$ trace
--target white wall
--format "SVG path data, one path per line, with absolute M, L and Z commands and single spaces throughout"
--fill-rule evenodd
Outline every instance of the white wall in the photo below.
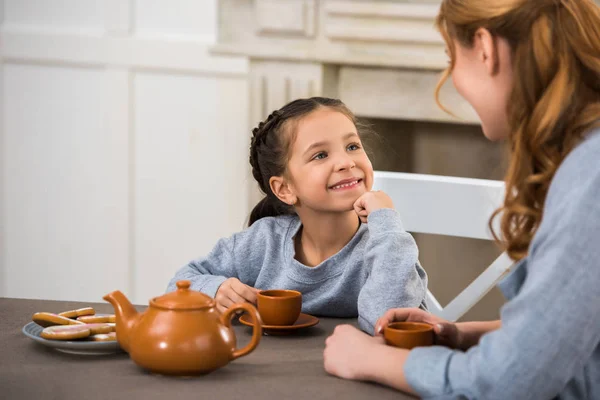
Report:
M 247 61 L 208 53 L 216 31 L 216 3 L 210 0 L 0 0 L 0 75 L 0 163 L 0 296 L 100 302 L 103 295 L 118 288 L 139 304 L 146 304 L 149 297 L 162 293 L 174 271 L 190 259 L 208 253 L 218 238 L 242 229 L 247 213 L 247 153 L 249 136 L 247 110 Z

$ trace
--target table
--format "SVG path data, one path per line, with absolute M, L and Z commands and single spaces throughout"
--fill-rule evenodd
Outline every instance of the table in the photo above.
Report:
M 114 313 L 110 304 L 99 304 L 75 302 L 0 298 L 0 399 L 84 399 L 88 400 L 125 399 L 259 399 L 263 400 L 294 399 L 392 399 L 407 399 L 411 397 L 386 387 L 370 383 L 342 380 L 327 374 L 324 370 L 322 357 L 325 339 L 339 323 L 350 323 L 356 325 L 356 320 L 322 318 L 318 325 L 291 336 L 264 336 L 256 350 L 249 355 L 236 360 L 226 366 L 207 375 L 189 378 L 173 377 L 152 374 L 136 366 L 126 353 L 104 356 L 88 356 L 66 354 L 36 343 L 21 332 L 22 327 L 30 321 L 33 313 L 42 311 L 57 312 L 91 306 L 101 313 Z M 251 329 L 238 323 L 235 328 L 239 346 L 249 342 Z

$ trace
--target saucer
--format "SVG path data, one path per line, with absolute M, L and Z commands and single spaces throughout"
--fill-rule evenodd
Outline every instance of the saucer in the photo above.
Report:
M 291 325 L 262 325 L 263 332 L 269 335 L 284 335 L 293 333 L 294 331 L 314 326 L 318 324 L 319 320 L 318 318 L 308 314 L 301 313 L 295 323 Z M 249 326 L 253 326 L 251 318 L 248 314 L 243 314 L 238 320 L 243 324 Z

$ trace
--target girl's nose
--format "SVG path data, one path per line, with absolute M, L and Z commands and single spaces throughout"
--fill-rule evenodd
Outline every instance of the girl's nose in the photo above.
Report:
M 346 153 L 343 154 L 338 157 L 337 157 L 335 166 L 336 171 L 341 171 L 355 167 L 355 163 L 352 157 L 350 156 Z

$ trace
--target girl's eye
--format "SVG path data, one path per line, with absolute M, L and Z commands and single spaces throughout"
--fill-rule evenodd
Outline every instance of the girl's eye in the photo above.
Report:
M 347 148 L 347 150 L 352 151 L 354 151 L 360 149 L 360 146 L 358 144 L 354 143 L 355 144 L 350 144 Z
M 322 152 L 318 153 L 314 156 L 313 156 L 312 160 L 319 160 L 323 159 L 327 157 L 327 154 L 325 152 Z

